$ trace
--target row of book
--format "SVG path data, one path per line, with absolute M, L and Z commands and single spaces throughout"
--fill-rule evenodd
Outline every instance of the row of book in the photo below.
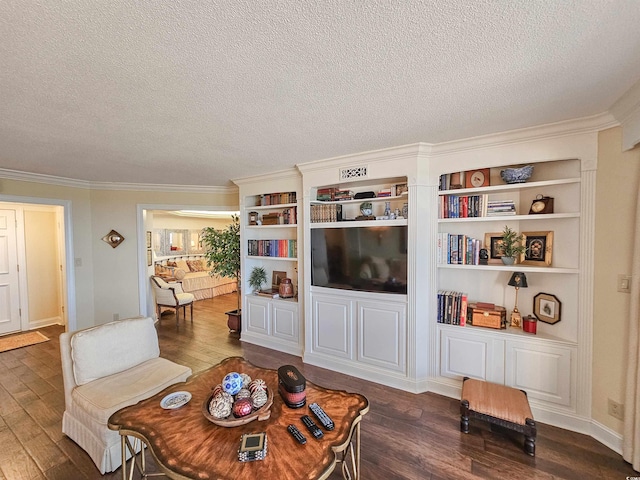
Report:
M 278 193 L 266 194 L 260 195 L 260 206 L 265 206 L 296 203 L 296 192 L 280 192 Z
M 444 195 L 439 197 L 439 218 L 465 218 L 516 215 L 516 208 L 514 200 L 488 200 L 488 194 L 481 195 Z
M 482 242 L 478 239 L 464 235 L 440 232 L 437 238 L 437 264 L 479 265 L 479 254 L 482 247 Z
M 295 225 L 297 222 L 297 211 L 295 206 L 291 208 L 286 208 L 281 212 L 277 212 L 267 213 L 262 215 L 262 225 Z
M 465 326 L 467 321 L 467 308 L 468 304 L 467 293 L 452 291 L 439 290 L 437 294 L 437 323 Z
M 322 188 L 317 190 L 317 195 L 316 197 L 318 201 L 340 201 L 351 200 L 353 197 L 353 192 L 349 190 L 334 188 L 336 187 L 328 187 L 326 188 Z
M 312 223 L 335 222 L 342 221 L 342 205 L 338 204 L 327 204 L 323 205 L 310 205 L 310 222 Z
M 285 258 L 297 258 L 297 243 L 295 239 L 258 240 L 257 239 L 248 240 L 248 256 L 255 256 L 278 257 Z

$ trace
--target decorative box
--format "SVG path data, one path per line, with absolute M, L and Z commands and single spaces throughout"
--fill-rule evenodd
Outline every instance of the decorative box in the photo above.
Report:
M 522 327 L 524 332 L 536 334 L 537 332 L 537 319 L 535 316 L 529 315 L 522 318 Z
M 297 369 L 297 368 L 291 365 L 283 365 L 278 370 L 279 387 L 278 385 L 279 392 L 286 405 L 291 408 L 300 408 L 306 404 L 306 379 Z
M 262 460 L 266 457 L 267 451 L 267 436 L 265 432 L 258 433 L 244 434 L 241 437 L 241 443 L 238 452 L 238 459 L 242 462 L 248 462 L 258 460 Z
M 507 327 L 506 310 L 504 307 L 489 303 L 474 302 L 468 304 L 468 319 L 470 319 L 473 326 L 478 326 L 497 329 L 503 329 Z

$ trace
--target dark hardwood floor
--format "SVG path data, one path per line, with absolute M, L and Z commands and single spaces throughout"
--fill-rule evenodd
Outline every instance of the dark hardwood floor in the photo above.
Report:
M 430 393 L 416 395 L 304 364 L 299 358 L 259 347 L 241 344 L 237 335 L 228 333 L 224 312 L 235 308 L 234 294 L 214 299 L 195 302 L 193 323 L 181 321 L 177 330 L 173 313 L 164 315 L 158 327 L 162 356 L 189 366 L 197 373 L 229 356 L 241 355 L 258 366 L 276 368 L 284 364 L 294 364 L 311 381 L 319 385 L 362 393 L 368 397 L 371 407 L 362 424 L 362 478 L 368 480 L 413 479 L 623 479 L 639 475 L 617 454 L 590 437 L 539 423 L 536 458 L 531 458 L 522 452 L 522 437 L 510 432 L 493 432 L 485 425 L 472 423 L 470 434 L 459 433 L 459 401 Z M 0 480 L 37 479 L 73 480 L 90 479 L 121 479 L 121 469 L 102 477 L 85 452 L 61 433 L 61 419 L 64 409 L 64 402 L 58 340 L 62 327 L 48 327 L 41 330 L 51 341 L 0 354 Z M 342 478 L 335 472 L 330 479 Z

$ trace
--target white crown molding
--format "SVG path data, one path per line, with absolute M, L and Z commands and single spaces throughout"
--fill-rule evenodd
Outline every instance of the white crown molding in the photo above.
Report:
M 0 178 L 68 187 L 95 190 L 141 191 L 192 193 L 234 194 L 238 191 L 236 186 L 204 186 L 182 185 L 141 184 L 125 183 L 103 182 L 92 182 L 48 175 L 24 172 L 0 168 Z
M 615 118 L 621 123 L 623 131 L 623 151 L 630 150 L 640 143 L 640 80 L 621 97 L 614 104 L 610 109 Z
M 258 182 L 259 183 L 275 180 L 280 180 L 290 178 L 296 179 L 300 179 L 300 174 L 294 167 L 274 172 L 264 174 L 260 174 L 248 177 L 243 177 L 239 179 L 232 179 L 231 181 L 235 184 L 239 186 Z

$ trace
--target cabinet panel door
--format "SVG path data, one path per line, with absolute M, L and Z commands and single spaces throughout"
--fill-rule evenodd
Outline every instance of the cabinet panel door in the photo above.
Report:
M 272 307 L 273 331 L 273 336 L 286 340 L 291 341 L 298 344 L 299 340 L 299 330 L 298 311 L 297 304 L 290 303 L 286 304 L 273 302 L 271 306 Z
M 353 350 L 352 343 L 353 322 L 352 318 L 353 312 L 353 306 L 351 300 L 319 295 L 313 295 L 312 301 L 313 317 L 313 347 L 314 351 L 351 359 Z
M 359 361 L 397 371 L 405 371 L 406 363 L 406 306 L 389 303 L 368 302 L 358 301 L 358 331 L 357 340 Z
M 245 323 L 244 327 L 248 331 L 269 335 L 270 333 L 269 302 L 258 298 L 248 297 L 247 300 L 248 311 L 246 317 L 243 312 L 243 322 Z
M 491 337 L 472 332 L 467 332 L 459 328 L 455 331 L 451 330 L 440 330 L 440 376 L 459 379 L 466 376 L 472 378 L 499 383 L 504 383 L 504 342 Z
M 511 341 L 507 343 L 506 360 L 506 384 L 513 387 L 526 391 L 529 397 L 562 405 L 571 406 L 572 380 L 571 371 L 572 347 L 566 347 L 543 345 L 532 343 Z

